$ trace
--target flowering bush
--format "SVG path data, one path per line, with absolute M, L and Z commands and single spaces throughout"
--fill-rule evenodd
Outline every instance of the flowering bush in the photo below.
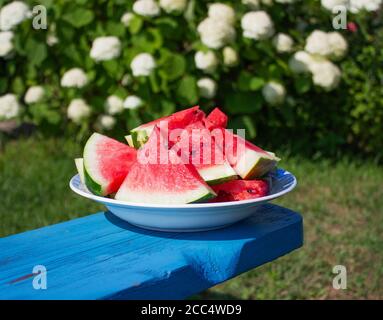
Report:
M 383 149 L 381 129 L 383 114 L 382 71 L 379 63 L 383 62 L 382 43 L 382 0 L 252 0 L 230 1 L 178 0 L 130 0 L 67 1 L 63 0 L 17 1 L 0 1 L 0 121 L 15 118 L 35 123 L 43 132 L 52 133 L 84 134 L 93 129 L 106 131 L 125 132 L 141 123 L 198 103 L 206 110 L 220 104 L 232 117 L 231 127 L 246 127 L 248 136 L 260 139 L 265 143 L 279 144 L 312 152 L 332 153 L 347 145 L 370 152 Z M 348 9 L 348 29 L 335 31 L 332 25 L 333 9 L 341 4 Z M 32 7 L 39 3 L 47 9 L 47 29 L 34 29 Z

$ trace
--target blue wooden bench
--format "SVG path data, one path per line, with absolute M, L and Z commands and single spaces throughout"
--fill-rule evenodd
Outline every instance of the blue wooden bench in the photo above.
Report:
M 163 233 L 140 229 L 120 220 L 107 211 L 85 217 L 0 239 L 0 299 L 182 299 L 211 287 L 251 269 L 271 261 L 300 247 L 303 242 L 302 218 L 299 214 L 279 206 L 266 204 L 262 211 L 251 218 L 227 228 L 214 231 L 194 233 Z M 37 277 L 46 276 L 47 288 L 36 289 L 32 284 Z M 47 269 L 45 274 L 32 273 L 36 265 L 42 265 Z

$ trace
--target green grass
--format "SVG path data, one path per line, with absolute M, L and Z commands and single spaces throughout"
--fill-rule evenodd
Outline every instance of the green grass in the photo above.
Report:
M 305 242 L 304 247 L 288 255 L 217 286 L 195 297 L 198 298 L 287 299 L 304 299 L 311 298 L 328 299 L 383 298 L 383 187 L 383 168 L 371 163 L 343 161 L 335 163 L 325 160 L 311 161 L 307 159 L 285 155 L 281 165 L 297 175 L 299 183 L 295 191 L 276 202 L 301 213 L 304 218 Z M 9 142 L 0 153 L 0 237 L 74 218 L 102 210 L 100 206 L 76 196 L 70 190 L 68 186 L 69 179 L 75 172 L 73 158 L 81 154 L 80 146 L 60 140 L 50 140 L 42 142 L 34 139 Z M 346 265 L 348 273 L 348 289 L 337 291 L 332 288 L 332 267 L 337 264 Z

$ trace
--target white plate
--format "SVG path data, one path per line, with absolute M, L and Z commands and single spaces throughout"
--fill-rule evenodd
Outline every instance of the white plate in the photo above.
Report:
M 297 183 L 296 177 L 289 172 L 282 169 L 278 169 L 274 173 L 270 174 L 271 182 L 271 189 L 269 195 L 261 198 L 233 202 L 215 203 L 202 203 L 178 205 L 168 205 L 136 203 L 120 201 L 109 198 L 97 196 L 88 191 L 86 187 L 82 184 L 78 175 L 74 176 L 70 182 L 70 187 L 75 193 L 105 205 L 108 210 L 119 218 L 139 227 L 158 231 L 185 232 L 203 231 L 221 228 L 227 226 L 251 216 L 260 208 L 260 204 L 273 200 L 289 192 L 294 189 Z

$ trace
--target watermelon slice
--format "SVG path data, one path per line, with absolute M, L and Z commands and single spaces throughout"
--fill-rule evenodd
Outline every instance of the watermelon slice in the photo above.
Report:
M 224 113 L 218 108 L 216 108 L 206 117 L 205 122 L 205 126 L 210 130 L 212 130 L 216 128 L 226 128 L 227 126 L 228 120 L 228 116 Z
M 85 182 L 84 169 L 83 158 L 77 158 L 75 159 L 75 163 L 80 179 L 80 180 L 85 186 Z
M 88 140 L 85 146 L 83 158 L 84 160 L 84 169 L 85 183 L 90 191 L 97 195 L 103 196 L 108 195 L 117 191 L 135 161 L 137 156 L 137 152 L 135 149 L 128 146 L 115 140 L 95 132 Z
M 234 180 L 236 181 L 231 181 L 211 187 L 217 193 L 217 197 L 209 201 L 211 202 L 219 202 L 236 201 L 253 199 L 265 196 L 269 193 L 269 187 L 267 182 L 263 180 Z
M 181 160 L 174 151 L 168 150 L 161 142 L 161 132 L 156 126 L 148 141 L 138 152 L 137 162 L 132 167 L 116 195 L 114 199 L 132 202 L 158 204 L 183 204 L 197 202 L 210 199 L 215 196 L 214 192 L 203 180 L 194 166 L 190 164 L 183 164 Z M 165 154 L 169 160 L 165 162 L 160 159 L 160 154 Z M 143 161 L 144 158 L 149 161 Z
M 155 126 L 159 124 L 163 121 L 166 121 L 169 131 L 175 129 L 184 128 L 188 125 L 192 123 L 200 120 L 204 118 L 205 116 L 204 112 L 199 109 L 199 105 L 194 107 L 177 112 L 169 116 L 158 119 L 148 123 L 142 125 L 136 128 L 131 130 L 132 142 L 135 147 L 138 148 L 144 144 L 145 144 L 149 137 Z
M 202 121 L 198 121 L 186 127 L 179 138 L 177 143 L 172 148 L 186 163 L 190 163 L 194 165 L 201 176 L 209 185 L 212 185 L 232 180 L 237 179 L 237 174 L 227 161 L 223 153 L 222 149 L 217 146 L 209 130 L 204 125 Z M 169 145 L 172 145 L 173 142 L 170 136 Z
M 239 176 L 243 179 L 252 179 L 261 177 L 274 168 L 280 160 L 273 153 L 267 152 L 239 136 L 234 134 L 228 130 L 224 129 L 215 129 L 211 132 L 215 137 L 219 136 L 223 138 L 218 141 L 216 137 L 216 142 L 224 151 L 227 160 Z

